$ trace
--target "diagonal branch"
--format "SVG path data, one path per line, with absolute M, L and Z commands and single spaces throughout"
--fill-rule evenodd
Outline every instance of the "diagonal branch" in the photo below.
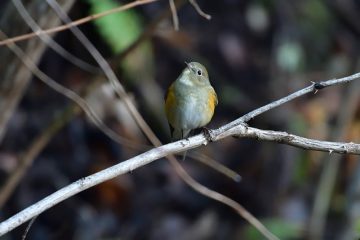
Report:
M 38 202 L 27 208 L 0 224 L 0 236 L 10 231 L 16 227 L 27 221 L 60 202 L 78 193 L 98 184 L 133 170 L 150 163 L 157 159 L 164 157 L 170 154 L 174 154 L 204 145 L 206 145 L 209 141 L 204 135 L 198 135 L 188 139 L 182 140 L 155 148 L 128 160 L 84 178 L 77 181 L 61 189 Z M 217 141 L 230 136 L 255 138 L 259 140 L 263 140 L 276 142 L 290 145 L 306 149 L 340 153 L 360 154 L 360 144 L 322 141 L 305 138 L 283 132 L 269 131 L 249 127 L 241 122 L 234 127 L 232 122 L 215 130 L 211 131 L 211 141 Z M 360 78 L 359 74 L 356 74 L 342 79 L 326 81 L 321 83 L 327 86 L 348 82 Z M 314 84 L 310 87 L 314 88 Z
M 196 1 L 197 0 L 189 0 L 190 4 L 193 5 L 193 6 L 200 16 L 204 17 L 205 19 L 209 20 L 211 19 L 211 15 L 205 13 L 200 7 Z
M 40 34 L 38 34 L 38 37 L 44 42 L 52 49 L 64 58 L 68 60 L 70 62 L 82 69 L 91 73 L 99 73 L 100 69 L 97 67 L 90 64 L 75 56 L 71 53 L 65 49 L 48 35 Z M 23 4 L 20 0 L 12 0 L 12 2 L 21 16 L 29 27 L 31 28 L 34 33 L 38 33 L 42 31 L 41 27 L 40 27 L 30 15 Z
M 129 9 L 141 5 L 147 4 L 153 2 L 158 1 L 160 0 L 137 0 L 130 3 L 117 8 L 115 8 L 105 12 L 93 15 L 88 16 L 77 20 L 67 24 L 45 30 L 41 30 L 27 34 L 26 34 L 0 41 L 0 47 L 1 45 L 5 45 L 7 44 L 25 40 L 35 37 L 39 35 L 47 35 L 58 32 L 63 31 L 76 26 L 80 25 L 111 14 Z
M 175 31 L 178 31 L 179 29 L 179 18 L 178 18 L 176 6 L 174 0 L 169 0 L 169 3 L 172 15 L 173 23 Z
M 210 142 L 204 135 L 200 134 L 193 137 L 157 147 L 130 159 L 79 180 L 59 190 L 40 201 L 23 210 L 0 224 L 0 236 L 1 236 L 34 217 L 55 205 L 76 194 L 98 184 L 134 170 L 150 163 L 156 160 L 169 155 L 174 154 L 205 145 Z M 307 149 L 343 153 L 350 153 L 360 155 L 360 144 L 350 143 L 327 142 L 305 138 L 281 132 L 261 130 L 241 124 L 228 130 L 222 130 L 223 128 L 216 129 L 211 132 L 212 141 L 217 141 L 230 136 L 258 138 L 260 140 L 264 140 L 278 142 L 295 146 Z

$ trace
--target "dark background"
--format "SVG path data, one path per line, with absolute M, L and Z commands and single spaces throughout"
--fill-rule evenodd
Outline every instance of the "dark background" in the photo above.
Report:
M 215 128 L 231 121 L 254 109 L 309 85 L 311 81 L 325 80 L 353 74 L 360 69 L 360 2 L 355 0 L 243 1 L 235 0 L 199 1 L 201 8 L 212 16 L 211 21 L 204 20 L 189 3 L 178 9 L 181 31 L 174 32 L 170 16 L 165 18 L 151 31 L 146 50 L 139 48 L 120 61 L 121 51 L 114 50 L 99 26 L 89 23 L 80 27 L 98 49 L 109 61 L 145 119 L 163 142 L 169 142 L 169 132 L 163 109 L 163 97 L 167 88 L 177 77 L 185 66 L 184 61 L 199 61 L 207 67 L 211 82 L 218 94 L 219 104 L 209 127 Z M 189 157 L 181 163 L 188 173 L 201 183 L 230 197 L 241 204 L 281 239 L 353 239 L 360 236 L 359 188 L 360 168 L 357 156 L 331 154 L 304 150 L 281 144 L 244 139 L 228 138 L 191 151 L 201 152 L 239 173 L 243 181 L 237 183 Z M 165 159 L 153 163 L 87 190 L 59 204 L 39 216 L 28 233 L 27 239 L 254 239 L 264 239 L 259 233 L 231 209 L 195 192 L 182 182 Z M 82 114 L 77 114 L 55 135 L 29 168 L 18 186 L 0 211 L 0 219 L 5 219 L 75 180 L 135 156 L 145 150 L 137 151 L 121 145 L 111 140 L 100 131 Z M 360 142 L 359 82 L 325 89 L 316 94 L 309 94 L 251 120 L 248 124 L 257 128 L 285 131 L 313 139 Z M 0 146 L 0 186 L 19 165 L 19 159 L 34 140 L 48 125 L 57 120 L 72 102 L 33 78 L 9 124 L 5 137 Z M 109 126 L 123 136 L 139 144 L 150 144 L 136 127 L 120 101 L 115 99 L 108 86 L 103 82 L 88 93 L 92 106 Z M 50 50 L 46 50 L 39 65 L 43 71 L 60 83 L 79 93 L 102 75 L 85 72 Z M 133 9 L 134 16 L 139 19 L 140 33 L 169 8 L 166 0 Z M 69 30 L 55 35 L 55 40 L 74 55 L 95 65 L 94 61 Z M 92 14 L 90 1 L 77 1 L 69 13 L 73 20 Z M 1 239 L 19 239 L 27 226 L 23 225 Z M 315 204 L 318 197 L 320 206 L 328 204 L 324 216 L 317 214 Z M 329 176 L 319 188 L 319 183 L 330 170 Z M 330 192 L 329 196 L 321 191 L 325 188 Z M 324 229 L 315 224 L 325 222 Z

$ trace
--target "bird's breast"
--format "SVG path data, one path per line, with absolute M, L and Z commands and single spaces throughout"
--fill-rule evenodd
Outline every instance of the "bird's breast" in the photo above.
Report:
M 213 96 L 210 92 L 205 89 L 198 89 L 194 90 L 191 90 L 184 94 L 179 98 L 178 107 L 179 110 L 177 119 L 178 119 L 182 129 L 193 129 L 202 127 L 209 123 L 213 115 L 215 106 L 215 100 Z

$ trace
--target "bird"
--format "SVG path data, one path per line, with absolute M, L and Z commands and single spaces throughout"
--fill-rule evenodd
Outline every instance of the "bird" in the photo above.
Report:
M 215 108 L 218 103 L 217 95 L 209 80 L 209 76 L 205 67 L 201 64 L 197 62 L 192 62 L 188 63 L 186 62 L 186 66 L 178 78 L 171 84 L 166 93 L 165 98 L 165 112 L 170 128 L 172 141 L 183 139 L 188 137 L 192 130 L 205 127 L 211 120 L 214 114 Z

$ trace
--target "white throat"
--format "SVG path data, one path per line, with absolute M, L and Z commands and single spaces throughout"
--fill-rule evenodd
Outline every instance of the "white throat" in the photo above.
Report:
M 186 69 L 182 74 L 179 80 L 179 82 L 183 84 L 188 86 L 192 86 L 194 85 L 192 81 L 187 77 L 186 76 L 190 74 L 190 70 L 188 69 Z

